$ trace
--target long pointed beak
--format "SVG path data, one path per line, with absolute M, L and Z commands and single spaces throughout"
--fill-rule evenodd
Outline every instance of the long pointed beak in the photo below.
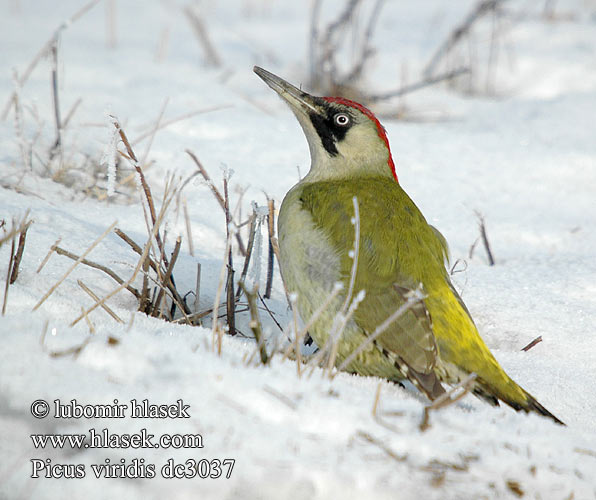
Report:
M 290 106 L 293 111 L 301 111 L 305 114 L 312 112 L 319 114 L 320 110 L 315 103 L 315 99 L 307 93 L 302 91 L 283 79 L 269 72 L 258 66 L 254 66 L 253 70 L 265 83 L 282 97 Z

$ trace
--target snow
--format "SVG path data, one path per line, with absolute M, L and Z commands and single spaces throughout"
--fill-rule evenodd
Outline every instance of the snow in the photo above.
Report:
M 478 62 L 476 96 L 438 85 L 405 97 L 406 121 L 383 116 L 401 184 L 450 244 L 452 258 L 468 261 L 453 278 L 489 347 L 507 372 L 568 426 L 502 407 L 495 409 L 471 397 L 431 414 L 427 432 L 419 429 L 426 400 L 411 387 L 404 388 L 373 378 L 338 374 L 331 381 L 319 370 L 298 377 L 295 362 L 276 355 L 268 367 L 246 362 L 256 348 L 252 338 L 223 336 L 221 356 L 212 350 L 212 328 L 177 325 L 136 313 L 137 301 L 124 291 L 107 302 L 124 322 L 119 324 L 100 308 L 89 314 L 96 332 L 92 336 L 85 321 L 69 325 L 92 301 L 76 283 L 79 279 L 102 297 L 114 289 L 115 283 L 96 270 L 79 265 L 35 312 L 32 308 L 73 263 L 55 253 L 39 274 L 35 272 L 55 241 L 78 256 L 114 222 L 137 242 L 144 243 L 147 231 L 139 197 L 115 185 L 115 195 L 104 200 L 83 189 L 95 177 L 104 190 L 108 185 L 101 154 L 107 150 L 105 109 L 117 116 L 141 158 L 149 140 L 134 141 L 153 127 L 165 103 L 164 121 L 198 110 L 207 110 L 158 131 L 150 148 L 147 176 L 156 200 L 161 200 L 168 172 L 185 179 L 195 168 L 184 149 L 194 150 L 220 187 L 222 165 L 235 173 L 231 181 L 232 206 L 238 201 L 237 187 L 249 188 L 242 198 L 242 214 L 250 213 L 252 201 L 266 206 L 265 191 L 279 205 L 285 193 L 309 167 L 308 147 L 298 124 L 283 102 L 251 72 L 256 63 L 296 84 L 307 81 L 308 10 L 300 1 L 232 0 L 199 4 L 213 43 L 225 65 L 209 69 L 179 2 L 101 2 L 61 32 L 58 77 L 63 118 L 79 97 L 83 99 L 63 135 L 67 171 L 51 176 L 34 156 L 30 167 L 22 150 L 47 151 L 55 141 L 49 59 L 43 59 L 19 91 L 21 118 L 0 121 L 0 221 L 20 220 L 29 209 L 32 220 L 18 279 L 8 290 L 6 314 L 0 318 L 0 498 L 277 498 L 419 498 L 438 499 L 517 498 L 518 487 L 526 498 L 596 498 L 596 397 L 596 337 L 592 334 L 596 312 L 596 144 L 593 121 L 596 114 L 596 4 L 584 0 L 554 2 L 555 18 L 544 17 L 542 2 L 510 1 L 489 95 L 485 92 L 486 68 Z M 403 66 L 411 83 L 435 49 L 475 2 L 386 2 L 373 42 L 379 50 L 365 83 L 378 92 L 398 87 Z M 67 0 L 60 2 L 5 2 L 0 8 L 0 106 L 15 89 L 13 67 L 20 76 L 39 49 L 84 2 Z M 179 291 L 195 291 L 196 263 L 202 268 L 200 310 L 213 304 L 226 247 L 225 217 L 206 184 L 198 176 L 184 189 L 194 240 L 194 257 L 184 241 L 175 274 Z M 30 434 L 85 434 L 92 428 L 112 433 L 201 434 L 205 448 L 185 449 L 34 449 Z M 190 404 L 188 419 L 38 419 L 31 416 L 31 404 L 38 399 L 92 405 L 148 399 L 151 404 Z M 163 479 L 159 470 L 172 457 L 177 464 L 190 459 L 236 459 L 230 479 Z M 137 258 L 113 232 L 87 256 L 128 278 Z M 155 479 L 95 478 L 90 465 L 142 459 L 156 467 Z M 85 464 L 85 479 L 30 478 L 34 457 L 56 464 Z M 284 325 L 292 321 L 277 268 L 270 307 Z M 478 234 L 476 210 L 483 215 L 497 265 L 489 267 L 480 243 L 467 255 Z M 184 218 L 173 204 L 168 217 L 168 252 L 178 234 L 187 239 Z M 0 247 L 0 288 L 8 271 L 10 243 Z M 490 30 L 480 29 L 475 37 L 480 61 L 490 41 Z M 116 46 L 107 43 L 109 7 L 114 8 Z M 281 335 L 262 310 L 263 327 L 273 341 Z M 327 0 L 322 14 L 328 18 L 343 3 Z M 264 274 L 256 264 L 249 275 L 263 284 Z M 544 340 L 525 353 L 520 349 L 539 335 Z M 133 171 L 123 160 L 117 168 L 120 177 Z M 377 417 L 372 416 L 375 394 L 381 386 Z M 85 343 L 78 354 L 54 355 Z M 238 327 L 248 335 L 248 319 L 242 316 Z

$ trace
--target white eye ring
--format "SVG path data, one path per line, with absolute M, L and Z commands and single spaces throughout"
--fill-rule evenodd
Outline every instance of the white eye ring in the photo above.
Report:
M 348 114 L 344 113 L 339 113 L 335 115 L 334 120 L 335 124 L 339 126 L 347 126 L 350 122 L 350 118 Z

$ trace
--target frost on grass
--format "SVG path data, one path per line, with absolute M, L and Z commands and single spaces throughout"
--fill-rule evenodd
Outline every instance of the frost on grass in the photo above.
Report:
M 118 120 L 110 113 L 106 113 L 107 123 L 108 127 L 107 134 L 107 140 L 101 157 L 100 164 L 106 167 L 107 187 L 107 193 L 109 197 L 115 195 L 116 175 L 117 175 L 116 160 L 118 152 L 117 148 L 119 140 Z

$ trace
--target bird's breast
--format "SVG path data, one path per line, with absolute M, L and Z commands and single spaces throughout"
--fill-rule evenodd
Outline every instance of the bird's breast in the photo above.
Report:
M 297 294 L 298 308 L 301 316 L 305 321 L 309 319 L 313 313 L 330 295 L 335 284 L 341 280 L 340 267 L 340 258 L 325 232 L 316 226 L 309 211 L 304 209 L 300 197 L 300 186 L 296 185 L 285 197 L 281 207 L 278 222 L 278 227 L 280 254 L 280 269 L 285 284 L 289 292 Z M 330 304 L 329 313 L 339 307 L 339 304 Z

